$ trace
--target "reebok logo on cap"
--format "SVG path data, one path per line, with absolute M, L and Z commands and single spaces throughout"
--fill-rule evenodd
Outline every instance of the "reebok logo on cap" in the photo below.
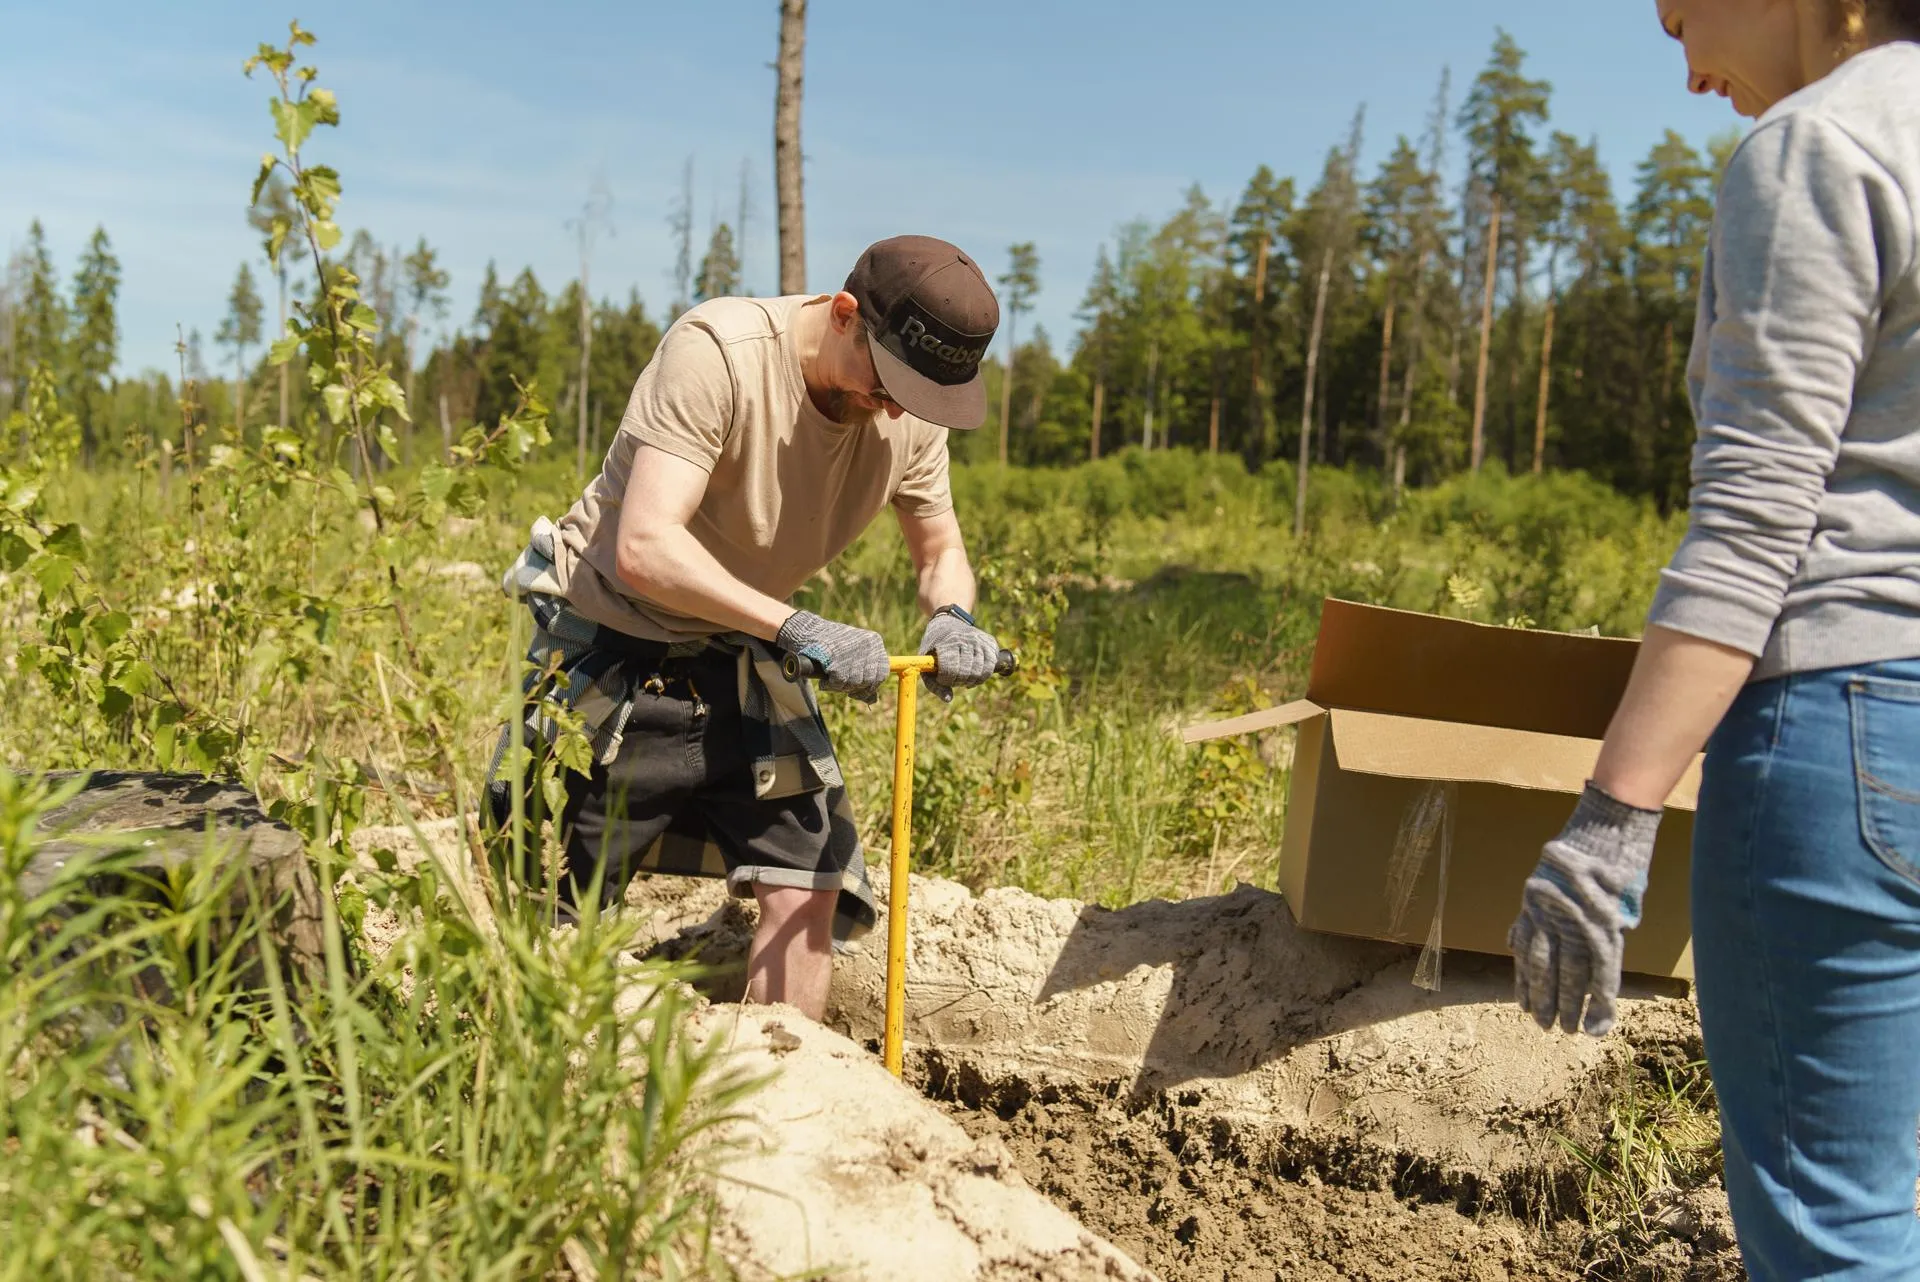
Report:
M 932 237 L 906 236 L 879 242 L 863 253 L 844 287 L 858 302 L 882 384 L 891 398 L 915 416 L 952 429 L 973 430 L 986 418 L 986 395 L 979 368 L 999 321 L 998 303 L 980 268 L 957 247 Z

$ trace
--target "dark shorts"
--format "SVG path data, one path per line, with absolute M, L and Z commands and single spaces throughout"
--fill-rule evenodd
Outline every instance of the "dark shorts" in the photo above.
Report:
M 582 903 L 598 875 L 602 905 L 618 904 L 636 871 L 725 877 L 734 895 L 747 896 L 757 884 L 832 891 L 852 888 L 847 864 L 858 854 L 858 835 L 835 826 L 824 788 L 778 798 L 758 798 L 753 785 L 754 758 L 742 723 L 736 657 L 713 649 L 692 657 L 659 659 L 637 689 L 623 739 L 610 765 L 595 764 L 589 777 L 567 774 L 567 802 L 558 828 L 564 845 L 564 897 Z

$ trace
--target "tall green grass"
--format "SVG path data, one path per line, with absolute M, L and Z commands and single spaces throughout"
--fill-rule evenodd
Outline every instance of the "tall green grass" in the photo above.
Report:
M 714 1129 L 753 1085 L 684 1030 L 685 973 L 630 961 L 621 924 L 599 919 L 550 935 L 532 914 L 497 908 L 469 878 L 430 863 L 405 872 L 386 859 L 358 868 L 348 911 L 370 899 L 397 923 L 384 953 L 359 955 L 353 936 L 332 932 L 323 966 L 283 968 L 263 911 L 228 912 L 240 867 L 214 846 L 162 879 L 101 877 L 129 860 L 109 847 L 92 864 L 29 898 L 20 877 L 42 843 L 41 816 L 63 797 L 48 786 L 0 770 L 0 1254 L 0 1278 L 509 1279 L 550 1276 L 564 1264 L 589 1277 L 706 1276 L 709 1178 L 724 1152 Z M 315 849 L 323 876 L 342 871 L 344 850 Z M 241 960 L 258 949 L 271 964 L 248 969 Z
M 955 498 L 982 581 L 981 620 L 1023 655 L 1016 679 L 923 708 L 916 820 L 918 866 L 982 885 L 1004 883 L 1110 903 L 1214 890 L 1236 878 L 1268 883 L 1283 814 L 1285 743 L 1263 745 L 1278 769 L 1262 767 L 1252 745 L 1201 752 L 1181 748 L 1173 733 L 1184 722 L 1290 697 L 1303 689 L 1322 598 L 1334 596 L 1503 624 L 1633 634 L 1681 525 L 1580 476 L 1507 477 L 1496 470 L 1404 496 L 1396 508 L 1373 477 L 1316 469 L 1306 537 L 1291 536 L 1292 470 L 1281 464 L 1252 475 L 1232 457 L 1132 451 L 1072 470 L 956 469 Z M 96 578 L 194 696 L 240 711 L 252 735 L 298 761 L 308 746 L 376 768 L 416 810 L 445 813 L 431 780 L 412 790 L 403 782 L 422 773 L 378 709 L 425 696 L 410 689 L 365 528 L 306 494 L 239 514 L 185 508 L 180 476 L 164 496 L 152 475 L 76 474 L 57 499 L 89 529 Z M 433 713 L 453 729 L 463 777 L 478 779 L 504 711 L 514 610 L 496 586 L 535 515 L 562 513 L 577 490 L 570 469 L 554 462 L 496 482 L 485 514 L 408 536 L 408 608 L 419 643 L 448 669 L 474 673 L 470 694 Z M 897 651 L 915 646 L 921 629 L 906 548 L 885 519 L 800 594 L 807 607 L 879 629 Z M 0 692 L 18 712 L 0 732 L 0 757 L 17 766 L 144 765 L 101 724 L 76 724 L 32 682 L 9 675 L 0 636 Z M 888 713 L 827 700 L 871 846 L 884 847 L 893 727 Z M 218 566 L 207 565 L 208 530 L 231 518 L 246 521 L 245 541 Z M 289 682 L 279 658 L 291 654 L 303 679 Z M 376 794 L 372 818 L 394 813 Z

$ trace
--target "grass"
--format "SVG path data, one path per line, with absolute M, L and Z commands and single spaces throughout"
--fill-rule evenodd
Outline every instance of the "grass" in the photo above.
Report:
M 237 863 L 213 847 L 162 880 L 101 873 L 126 864 L 125 852 L 103 849 L 89 876 L 71 875 L 29 900 L 19 877 L 40 845 L 39 818 L 62 797 L 43 784 L 0 773 L 0 1215 L 0 1278 L 505 1279 L 551 1276 L 564 1262 L 607 1277 L 708 1277 L 708 1178 L 725 1151 L 714 1129 L 752 1086 L 683 1028 L 685 972 L 630 962 L 621 925 L 599 919 L 551 936 L 527 913 L 493 912 L 482 890 L 432 866 L 384 875 L 362 868 L 357 892 L 392 911 L 401 927 L 385 955 L 355 957 L 336 928 L 320 965 L 285 966 L 261 910 L 230 914 L 231 895 L 250 892 Z M 318 867 L 338 870 L 340 852 L 321 850 Z
M 13 891 L 48 799 L 20 775 L 65 767 L 155 769 L 193 764 L 144 688 L 201 718 L 201 755 L 233 763 L 338 873 L 358 824 L 469 813 L 498 728 L 513 709 L 526 621 L 496 587 L 535 515 L 562 513 L 578 488 L 566 467 L 490 476 L 479 510 L 372 532 L 340 491 L 214 468 L 162 488 L 153 473 L 68 473 L 39 492 L 50 521 L 75 521 L 85 544 L 84 589 L 98 597 L 75 653 L 112 653 L 125 699 L 75 683 L 43 647 L 71 631 L 24 574 L 0 575 L 0 693 L 11 713 L 1 728 L 0 793 L 0 937 L 10 968 L 0 988 L 0 1232 L 10 1244 L 0 1278 L 137 1276 L 450 1278 L 539 1276 L 584 1252 L 605 1276 L 699 1274 L 711 1128 L 748 1086 L 684 1034 L 678 975 L 628 966 L 617 920 L 550 937 L 525 910 L 436 869 L 358 871 L 339 899 L 351 929 L 368 910 L 396 911 L 403 930 L 382 957 L 335 956 L 316 980 L 256 991 L 216 944 L 211 872 L 138 896 L 79 889 L 26 903 Z M 1303 690 L 1322 599 L 1335 596 L 1519 626 L 1627 633 L 1637 627 L 1680 526 L 1579 477 L 1463 479 L 1392 505 L 1369 478 L 1316 471 L 1307 537 L 1290 533 L 1291 472 L 1180 453 L 1126 455 L 1066 471 L 959 469 L 953 483 L 982 586 L 981 619 L 1022 656 L 1016 677 L 923 710 L 915 802 L 916 868 L 1109 905 L 1271 883 L 1286 803 L 1285 737 L 1183 748 L 1180 725 L 1281 701 Z M 903 541 L 885 519 L 799 594 L 804 606 L 880 630 L 899 651 L 914 647 L 921 627 Z M 825 701 L 871 850 L 885 849 L 892 711 Z M 1629 1200 L 1665 1177 L 1645 1159 L 1669 1128 L 1636 1114 L 1619 1119 L 1620 1154 L 1596 1152 L 1595 1198 Z M 130 997 L 129 975 L 163 974 L 165 1000 Z
M 980 617 L 1023 657 L 1017 679 L 922 711 L 922 775 L 916 791 L 917 865 L 978 885 L 1004 884 L 1111 904 L 1218 889 L 1235 877 L 1266 884 L 1283 815 L 1285 773 L 1180 747 L 1172 732 L 1184 722 L 1294 696 L 1303 688 L 1321 600 L 1329 595 L 1504 623 L 1625 634 L 1635 630 L 1680 526 L 1579 477 L 1508 478 L 1491 473 L 1411 496 L 1394 512 L 1370 479 L 1317 471 L 1313 523 L 1301 542 L 1290 534 L 1291 474 L 1284 466 L 1251 476 L 1233 459 L 1131 453 L 1067 471 L 958 469 L 953 484 L 983 588 Z M 479 519 L 452 519 L 406 536 L 404 593 L 418 647 L 449 680 L 421 681 L 410 669 L 369 550 L 372 536 L 337 499 L 242 502 L 205 491 L 190 511 L 179 476 L 164 497 L 151 476 L 77 475 L 56 500 L 88 530 L 96 582 L 187 698 L 226 709 L 258 749 L 262 790 L 279 788 L 312 748 L 392 783 L 399 800 L 424 815 L 465 807 L 403 730 L 428 718 L 445 727 L 463 788 L 484 768 L 516 663 L 515 611 L 495 586 L 536 514 L 559 515 L 576 491 L 568 469 L 552 464 L 500 481 Z M 0 667 L 0 692 L 19 713 L 0 732 L 0 759 L 21 767 L 153 766 L 138 734 L 75 716 L 32 677 Z M 901 651 L 920 635 L 910 568 L 899 533 L 886 518 L 800 594 L 805 606 L 878 629 Z M 870 846 L 884 847 L 892 726 L 889 711 L 827 700 Z M 376 793 L 369 816 L 392 818 L 396 806 Z M 0 638 L 0 666 L 17 641 Z
M 1590 1274 L 1627 1277 L 1654 1245 L 1673 1237 L 1671 1221 L 1678 1199 L 1720 1177 L 1721 1141 L 1717 1104 L 1704 1060 L 1681 1063 L 1632 1064 L 1607 1096 L 1606 1113 L 1596 1137 L 1586 1144 L 1562 1135 L 1560 1142 L 1583 1176 L 1582 1207 L 1589 1227 L 1584 1249 Z

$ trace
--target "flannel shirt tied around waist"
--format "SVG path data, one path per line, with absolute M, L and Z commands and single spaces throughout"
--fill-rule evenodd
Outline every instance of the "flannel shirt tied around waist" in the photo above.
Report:
M 759 639 L 735 633 L 668 645 L 636 639 L 578 615 L 558 593 L 553 573 L 553 525 L 544 516 L 535 523 L 532 540 L 504 577 L 503 589 L 529 607 L 535 624 L 523 685 L 522 741 L 537 755 L 552 748 L 559 730 L 542 705 L 551 700 L 580 718 L 596 764 L 609 766 L 617 757 L 637 697 L 662 660 L 718 650 L 735 658 L 743 730 L 751 752 L 754 795 L 766 801 L 824 789 L 830 820 L 830 857 L 845 869 L 848 885 L 841 891 L 832 932 L 837 947 L 865 936 L 877 921 L 875 902 L 844 778 L 810 683 L 786 681 L 777 650 Z M 675 823 L 640 859 L 635 871 L 725 879 L 727 864 L 711 832 L 694 816 L 691 823 Z M 503 726 L 488 777 L 489 791 L 512 788 L 510 756 L 516 725 Z M 751 895 L 750 887 L 737 886 L 734 894 Z

